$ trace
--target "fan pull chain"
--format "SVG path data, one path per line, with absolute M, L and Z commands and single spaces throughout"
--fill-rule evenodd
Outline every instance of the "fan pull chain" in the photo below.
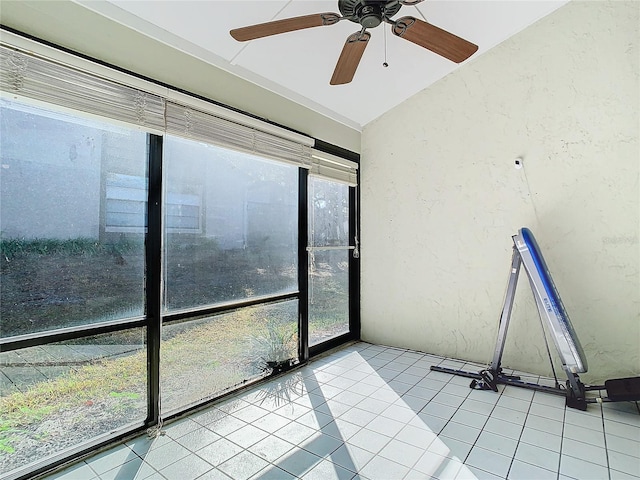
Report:
M 386 29 L 387 28 L 383 29 L 384 45 L 384 60 L 383 64 L 382 64 L 385 68 L 389 66 L 387 62 L 387 31 Z

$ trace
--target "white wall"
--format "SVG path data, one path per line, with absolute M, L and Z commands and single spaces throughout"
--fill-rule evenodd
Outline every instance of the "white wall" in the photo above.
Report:
M 365 127 L 362 144 L 362 339 L 486 363 L 491 360 L 509 269 L 513 236 L 522 225 L 533 229 L 590 363 L 586 381 L 640 374 L 639 183 L 639 2 L 574 1 L 428 88 Z M 526 278 L 521 278 L 503 365 L 546 374 L 550 371 L 537 314 Z M 520 156 L 524 161 L 524 169 L 514 169 L 514 160 Z

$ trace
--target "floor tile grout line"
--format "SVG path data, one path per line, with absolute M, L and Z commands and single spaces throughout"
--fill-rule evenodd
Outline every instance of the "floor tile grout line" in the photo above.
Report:
M 521 442 L 522 437 L 526 423 L 526 421 L 530 413 L 533 403 L 533 399 L 535 396 L 535 391 L 531 398 L 525 417 L 523 425 L 516 443 L 516 449 L 512 455 L 511 460 L 507 474 L 504 478 L 508 478 L 514 463 L 517 452 Z M 557 479 L 560 473 L 557 473 L 556 477 Z M 558 467 L 558 472 L 559 472 L 559 465 Z M 563 418 L 564 420 L 564 413 Z M 505 389 L 506 391 L 506 386 Z M 527 463 L 529 462 L 524 462 Z
M 453 414 L 445 424 L 439 433 L 435 434 L 437 440 L 439 439 L 442 431 L 451 420 L 455 414 L 461 408 L 458 406 Z M 443 382 L 443 386 L 439 389 L 434 397 L 438 394 L 441 393 L 446 386 L 449 385 L 453 377 L 453 375 L 447 382 Z M 416 461 L 412 463 L 411 467 L 409 467 L 409 471 L 407 475 L 413 471 L 415 467 L 422 457 L 421 455 Z M 415 416 L 418 416 L 419 413 L 423 411 L 426 406 L 430 404 L 433 400 L 433 396 L 418 412 L 414 412 Z M 412 388 L 416 386 L 421 381 L 428 377 L 431 372 L 427 371 L 426 375 L 423 375 L 421 380 L 413 384 Z M 446 357 L 440 357 L 440 362 L 436 365 L 440 365 L 443 362 L 447 360 Z M 406 368 L 403 372 L 409 368 L 417 363 L 417 362 L 422 359 L 418 359 L 412 364 Z M 425 452 L 428 451 L 429 447 L 433 442 L 433 441 L 425 448 Z M 400 432 L 398 432 L 393 438 L 395 439 Z M 406 393 L 398 396 L 402 398 Z M 463 398 L 466 400 L 469 394 Z M 409 425 L 406 423 L 405 421 L 405 425 Z M 451 384 L 454 385 L 456 384 Z M 397 440 L 400 441 L 402 440 Z M 449 457 L 444 457 L 447 458 Z
M 563 417 L 561 433 L 561 439 L 559 455 L 558 462 L 558 471 L 557 476 L 558 480 L 561 474 L 561 470 L 563 454 L 563 449 L 565 441 L 565 434 L 564 436 L 567 408 L 566 403 L 565 405 Z
M 386 385 L 387 384 L 395 379 L 400 375 L 413 366 L 419 361 L 424 358 L 424 354 L 421 358 L 415 359 L 414 363 L 408 364 L 400 364 L 406 367 L 402 370 L 398 370 L 396 375 L 391 378 L 387 380 L 385 380 Z M 400 432 L 398 432 L 392 437 L 389 438 L 391 439 L 387 442 L 385 444 L 380 450 L 380 451 L 390 444 L 390 442 L 396 438 Z M 410 467 L 405 464 L 400 464 L 402 465 L 408 468 L 411 472 L 420 459 L 419 457 Z M 360 426 L 360 431 L 367 428 L 367 426 L 371 424 L 375 419 L 373 419 L 361 427 Z M 393 359 L 383 365 L 382 365 L 378 368 L 384 368 L 395 360 L 395 359 Z M 367 462 L 367 464 L 363 465 L 363 468 L 373 460 L 378 454 L 379 455 L 379 451 L 376 455 L 375 453 L 373 458 Z M 445 386 L 449 384 L 450 378 L 449 381 L 445 383 L 444 384 L 438 392 L 442 391 L 442 390 Z M 397 396 L 401 399 L 404 395 L 404 393 L 400 394 L 399 392 Z M 422 378 L 422 379 L 426 378 L 426 376 L 431 372 L 427 372 Z M 422 411 L 422 408 L 419 412 L 414 412 L 416 416 L 417 416 L 420 411 Z M 416 384 L 411 385 L 411 387 L 413 387 L 419 383 L 419 382 L 414 383 Z M 374 396 L 374 392 L 368 396 L 369 399 L 373 394 Z M 395 402 L 390 404 L 389 403 L 389 407 L 395 404 Z M 406 422 L 402 422 L 406 426 L 409 424 Z M 399 357 L 403 355 L 399 355 L 395 358 L 397 359 Z M 355 405 L 350 408 L 354 408 L 358 405 Z M 348 443 L 348 440 L 344 442 L 344 443 Z M 438 437 L 439 433 L 435 436 Z M 432 400 L 429 400 L 428 404 Z M 385 352 L 381 352 L 379 353 L 383 353 Z M 441 362 L 443 361 L 445 360 L 441 360 Z M 399 383 L 403 383 L 405 382 L 401 382 Z M 410 384 L 406 384 L 404 385 L 408 385 Z M 466 396 L 465 399 L 467 398 Z M 402 440 L 397 440 L 400 441 Z
M 321 459 L 319 463 L 326 459 L 331 457 L 332 454 L 344 445 L 347 444 L 348 439 L 344 439 L 342 436 L 338 438 L 335 439 L 340 441 L 340 445 L 339 445 L 326 455 L 322 457 L 320 457 Z M 323 404 L 327 404 L 327 400 L 325 400 L 325 401 L 318 405 L 314 405 L 311 411 L 315 411 L 315 410 L 318 406 Z M 324 426 L 320 426 L 317 430 L 314 428 L 319 434 L 323 434 L 322 430 L 323 430 Z M 332 416 L 334 415 L 329 415 L 333 418 L 332 422 L 336 422 L 334 421 L 340 416 L 336 417 Z M 348 390 L 345 388 L 339 388 L 343 391 L 340 393 L 344 393 Z M 357 471 L 352 477 L 353 479 L 353 476 L 357 475 Z M 330 405 L 329 407 L 329 411 L 331 411 Z M 310 470 L 316 467 L 315 466 L 310 469 L 308 470 Z M 281 456 L 277 458 L 282 458 L 282 456 Z M 303 445 L 301 448 L 304 449 Z M 309 453 L 313 454 L 313 452 Z M 348 467 L 347 470 L 349 470 Z M 334 438 L 336 437 L 331 437 Z M 298 446 L 297 444 L 296 447 Z
M 468 458 L 471 452 L 476 445 L 477 440 L 480 436 L 489 419 L 491 414 L 495 409 L 498 400 L 496 400 L 483 425 L 471 448 L 462 461 L 462 464 L 465 465 Z M 459 410 L 464 401 L 456 408 L 456 410 L 453 414 L 445 424 L 437 435 L 438 439 L 440 437 L 441 433 L 452 420 L 452 419 Z M 448 385 L 449 385 L 452 379 L 456 376 L 451 374 L 449 379 L 440 390 L 440 392 Z M 465 400 L 469 398 L 472 389 L 471 386 L 469 392 L 465 398 Z M 498 396 L 499 398 L 502 394 L 502 390 Z M 442 365 L 441 361 L 438 365 Z M 431 403 L 432 399 L 428 402 Z
M 609 454 L 607 446 L 606 426 L 605 424 L 604 409 L 602 403 L 597 403 L 600 409 L 601 417 L 603 432 L 603 436 L 605 456 L 607 465 L 608 480 L 612 480 L 611 477 L 611 467 L 609 458 Z
M 487 417 L 483 425 L 480 429 L 480 433 L 474 442 L 472 446 L 472 449 L 476 446 L 477 440 L 483 431 L 486 424 L 491 416 L 491 415 L 497 406 L 499 400 L 494 403 L 492 408 Z M 465 402 L 463 401 L 456 409 L 449 419 L 450 420 L 447 420 L 441 431 L 450 423 L 453 421 L 453 418 L 458 411 L 460 411 L 462 406 Z M 458 385 L 450 382 L 456 377 L 452 376 L 451 376 L 447 382 L 443 382 L 443 385 L 437 393 L 441 393 L 444 388 L 448 385 Z M 527 412 L 527 416 L 533 402 L 533 397 L 529 402 L 529 406 Z M 441 357 L 442 359 L 440 363 L 439 362 L 440 366 L 443 362 L 450 360 L 449 359 L 445 357 Z M 468 394 L 464 398 L 464 400 L 465 400 L 469 399 L 469 395 L 472 389 L 471 389 Z M 467 459 L 470 453 L 470 451 L 465 458 L 463 462 L 463 465 Z M 501 399 L 503 393 L 504 389 L 500 392 L 499 396 Z M 438 433 L 437 435 L 438 439 L 442 433 Z M 428 377 L 428 372 L 423 378 L 424 379 L 427 375 Z M 513 462 L 513 456 L 511 459 L 511 463 Z M 460 396 L 458 395 L 452 394 L 452 395 L 456 396 Z M 431 399 L 427 404 L 431 403 Z M 422 411 L 426 406 L 425 404 L 425 407 L 419 411 Z M 416 463 L 417 465 L 417 460 L 414 464 L 414 467 Z M 521 431 L 520 436 L 521 438 L 522 432 L 522 431 Z M 510 408 L 508 407 L 503 407 L 508 409 Z M 517 411 L 518 410 L 510 409 L 511 410 Z M 519 398 L 517 397 L 513 397 L 517 399 Z M 477 413 L 475 412 L 470 412 L 473 413 Z M 510 467 L 511 469 L 511 464 L 510 465 L 509 469 Z M 416 363 L 415 361 L 414 364 Z M 455 423 L 457 422 L 452 422 Z M 509 422 L 512 423 L 514 422 Z M 524 429 L 524 424 L 523 427 Z M 519 444 L 519 439 L 518 442 Z M 514 454 L 515 456 L 515 451 Z M 487 472 L 490 473 L 492 472 Z
M 391 441 L 395 439 L 402 429 L 399 431 L 393 436 L 388 439 L 390 440 L 386 442 L 384 446 L 382 446 L 380 450 L 376 453 L 374 455 L 367 463 L 362 466 L 362 468 L 364 468 L 376 458 L 385 447 L 389 445 Z M 386 380 L 383 379 L 385 383 L 385 386 L 388 386 L 389 382 L 390 382 L 404 372 L 409 368 L 410 368 L 421 359 L 416 359 L 413 363 L 409 364 L 401 364 L 405 366 L 404 370 L 398 371 L 397 375 L 390 379 Z M 359 426 L 361 431 L 366 429 L 368 425 L 370 425 L 375 419 L 380 417 L 376 417 L 362 426 Z M 411 467 L 408 467 L 410 472 L 412 470 L 415 465 L 419 460 L 419 459 L 414 462 L 413 463 Z M 393 402 L 388 405 L 383 412 L 385 411 L 392 406 L 396 404 Z M 373 395 L 375 395 L 375 392 L 370 393 L 366 398 L 372 398 Z M 385 364 L 379 368 L 383 368 L 388 364 L 393 362 L 393 360 L 391 360 Z M 401 399 L 404 394 L 401 394 L 397 392 L 395 393 L 397 394 L 399 399 Z M 403 423 L 405 427 L 408 426 L 408 422 L 401 422 L 399 423 Z M 350 408 L 350 410 L 357 407 L 358 403 Z M 348 439 L 343 443 L 348 444 Z M 417 412 L 414 412 L 416 416 L 417 416 Z M 380 416 L 383 415 L 381 411 Z M 407 466 L 403 464 L 399 465 L 405 466 Z M 397 358 L 402 355 L 402 354 L 397 357 L 395 358 Z M 344 420 L 349 423 L 348 420 Z M 356 475 L 358 475 L 358 472 L 356 472 Z M 401 382 L 399 383 L 403 383 L 405 382 Z M 416 385 L 414 383 L 414 385 L 412 387 Z M 392 390 L 394 390 L 392 386 Z M 369 374 L 372 375 L 374 374 Z M 348 412 L 343 412 L 346 413 Z M 374 432 L 377 433 L 379 432 Z M 402 440 L 397 440 L 400 441 Z M 382 457 L 385 458 L 387 457 Z M 398 462 L 393 462 L 396 463 Z

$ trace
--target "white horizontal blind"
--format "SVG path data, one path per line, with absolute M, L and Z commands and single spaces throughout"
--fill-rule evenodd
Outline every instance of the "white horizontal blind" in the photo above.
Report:
M 164 98 L 64 65 L 2 45 L 0 49 L 0 89 L 5 92 L 22 96 L 62 107 L 87 113 L 148 129 L 158 131 L 164 130 Z
M 170 134 L 257 154 L 307 168 L 310 168 L 311 156 L 311 148 L 308 146 L 225 119 L 212 114 L 203 112 L 191 107 L 168 101 L 166 105 L 166 132 Z
M 0 46 L 0 91 L 69 109 L 113 120 L 157 133 L 166 133 L 247 152 L 310 169 L 310 174 L 330 179 L 353 186 L 357 185 L 357 164 L 342 158 L 312 149 L 313 139 L 266 124 L 262 130 L 259 121 L 247 117 L 247 124 L 241 123 L 243 118 L 234 112 L 228 116 L 220 108 L 212 105 L 208 112 L 206 102 L 184 95 L 172 95 L 170 90 L 160 90 L 152 83 L 147 90 L 144 81 L 136 79 L 134 83 L 138 88 L 127 85 L 126 75 L 115 71 L 111 79 L 110 70 L 75 56 L 57 51 L 55 56 L 39 50 L 37 42 L 31 49 L 22 38 L 17 46 L 4 42 Z
M 316 176 L 329 179 L 352 186 L 357 186 L 358 182 L 358 178 L 357 174 L 358 168 L 358 164 L 340 157 L 323 152 L 312 150 L 310 174 Z

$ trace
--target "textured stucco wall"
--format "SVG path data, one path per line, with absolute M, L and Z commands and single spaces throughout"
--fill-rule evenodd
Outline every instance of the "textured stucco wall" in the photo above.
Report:
M 362 149 L 362 335 L 365 340 L 407 347 L 463 359 L 490 362 L 511 260 L 511 237 L 522 225 L 533 229 L 590 363 L 589 373 L 582 377 L 591 382 L 613 377 L 640 374 L 639 187 L 639 2 L 573 1 L 364 127 Z M 535 305 L 526 278 L 521 274 L 503 365 L 544 374 L 549 373 L 548 361 Z M 513 168 L 516 157 L 523 157 L 524 169 Z

